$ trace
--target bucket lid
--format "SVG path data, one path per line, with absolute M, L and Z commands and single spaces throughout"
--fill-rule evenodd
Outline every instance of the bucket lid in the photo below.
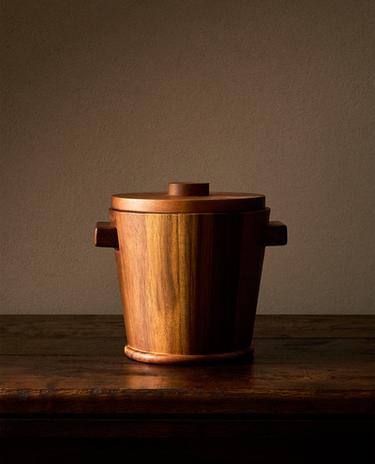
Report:
M 112 196 L 112 209 L 122 211 L 152 213 L 199 213 L 249 211 L 259 210 L 265 208 L 265 196 L 261 194 L 251 193 L 235 193 L 209 192 L 209 183 L 177 182 L 169 182 L 168 192 L 146 193 L 132 193 L 116 194 Z

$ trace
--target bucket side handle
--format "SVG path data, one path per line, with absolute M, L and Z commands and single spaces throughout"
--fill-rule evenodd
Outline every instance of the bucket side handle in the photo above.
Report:
M 105 247 L 114 248 L 118 249 L 119 247 L 117 231 L 116 227 L 112 223 L 108 222 L 97 222 L 96 225 L 94 235 L 94 243 L 96 247 Z
M 266 231 L 265 246 L 279 246 L 286 245 L 288 240 L 287 227 L 285 224 L 279 221 L 270 221 L 267 226 Z

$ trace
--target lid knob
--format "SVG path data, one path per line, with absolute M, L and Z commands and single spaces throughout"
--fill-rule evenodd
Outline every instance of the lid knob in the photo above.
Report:
M 209 196 L 209 183 L 201 183 L 179 182 L 170 182 L 168 188 L 168 195 L 173 196 Z

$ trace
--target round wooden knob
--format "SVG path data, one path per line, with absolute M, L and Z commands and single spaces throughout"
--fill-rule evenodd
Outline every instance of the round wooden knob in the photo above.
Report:
M 168 189 L 168 195 L 173 196 L 209 196 L 209 183 L 200 183 L 178 182 L 170 182 Z

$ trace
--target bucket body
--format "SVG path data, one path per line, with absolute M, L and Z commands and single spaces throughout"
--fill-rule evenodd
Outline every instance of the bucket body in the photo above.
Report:
M 97 246 L 112 246 L 115 250 L 124 314 L 127 342 L 124 353 L 130 358 L 144 362 L 170 364 L 212 362 L 251 356 L 252 350 L 251 345 L 265 246 L 283 244 L 286 240 L 286 228 L 282 223 L 269 223 L 270 208 L 243 212 L 197 213 L 157 213 L 110 210 L 111 222 L 97 224 L 96 242 Z

